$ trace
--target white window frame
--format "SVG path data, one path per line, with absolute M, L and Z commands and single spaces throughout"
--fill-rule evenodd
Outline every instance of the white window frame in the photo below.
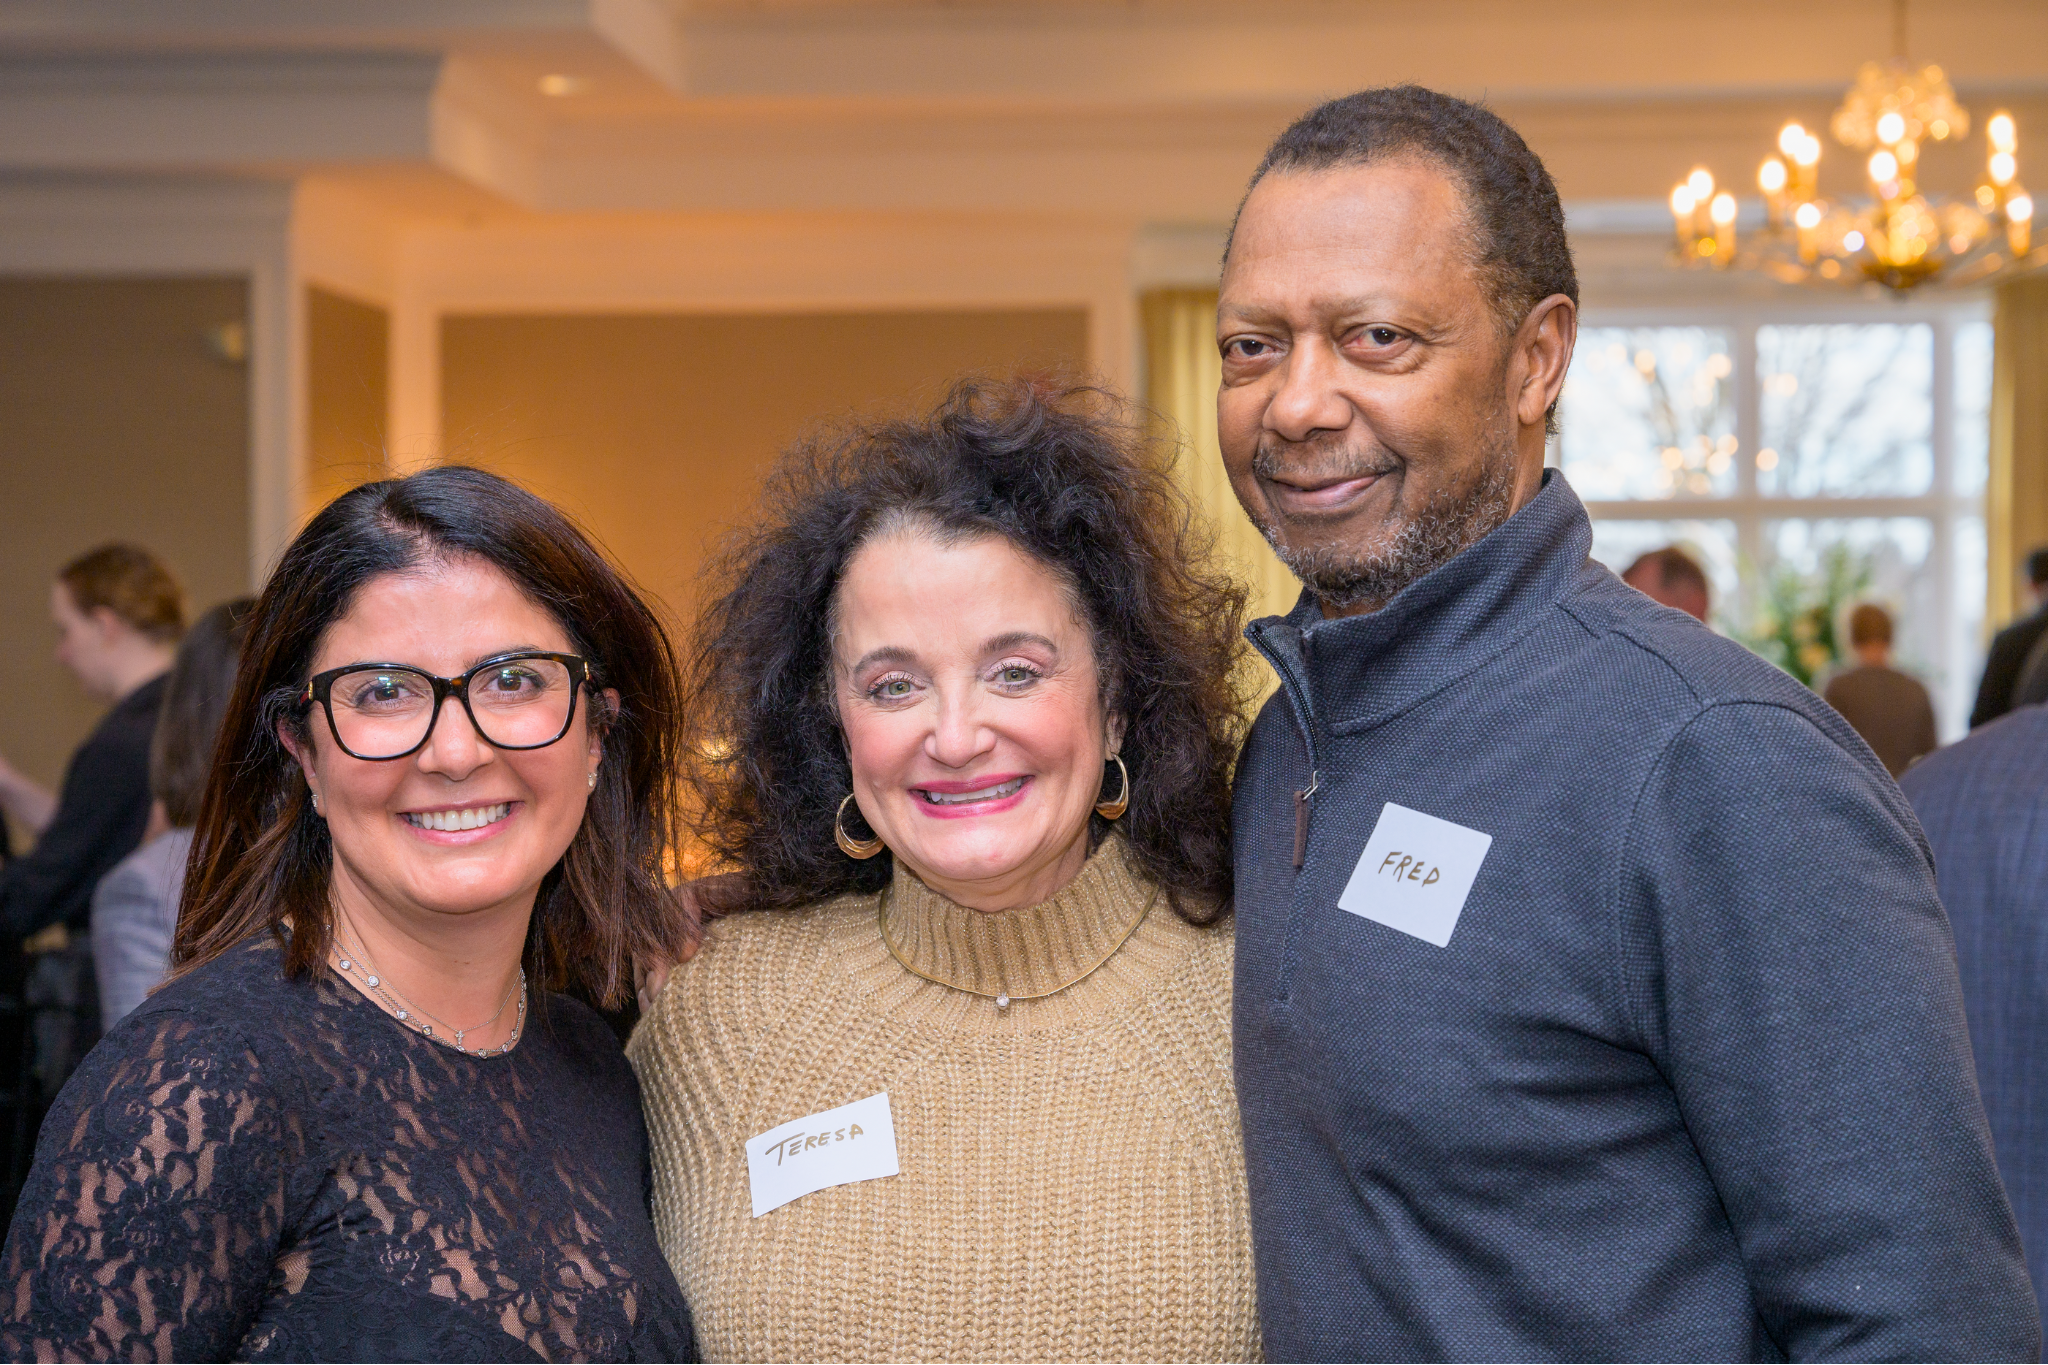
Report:
M 1935 576 L 1934 595 L 1943 615 L 1929 635 L 1940 642 L 1937 708 L 1944 742 L 1959 736 L 1984 656 L 1981 633 L 1969 630 L 1957 602 L 1957 529 L 1967 519 L 1984 517 L 1984 496 L 1957 490 L 1955 338 L 1958 326 L 1991 319 L 1991 301 L 1978 294 L 1905 299 L 1757 301 L 1722 304 L 1674 301 L 1659 305 L 1586 307 L 1581 318 L 1581 329 L 1699 327 L 1725 330 L 1729 339 L 1731 402 L 1736 417 L 1736 486 L 1733 494 L 1587 501 L 1593 520 L 1732 522 L 1740 560 L 1761 565 L 1765 523 L 1784 520 L 1909 517 L 1927 519 L 1932 529 L 1928 569 Z M 1760 493 L 1755 458 L 1760 445 L 1761 397 L 1757 372 L 1757 330 L 1764 325 L 1908 324 L 1926 323 L 1932 327 L 1931 415 L 1933 475 L 1926 493 L 1907 496 L 1779 496 Z M 1746 576 L 1732 609 L 1735 620 L 1753 622 L 1758 607 Z

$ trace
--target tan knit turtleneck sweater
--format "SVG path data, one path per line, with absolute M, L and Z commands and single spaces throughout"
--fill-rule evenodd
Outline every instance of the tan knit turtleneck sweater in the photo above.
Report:
M 1230 1053 L 1231 930 L 1188 926 L 1128 868 L 1122 839 L 1111 837 L 1058 896 L 1032 908 L 985 914 L 949 903 L 899 868 L 889 898 L 889 929 L 899 952 L 920 971 L 992 993 L 1036 994 L 1108 961 L 1069 990 L 999 1010 L 991 999 L 921 979 L 893 959 L 877 927 L 877 897 L 845 897 L 799 911 L 743 914 L 715 921 L 697 958 L 679 969 L 627 1049 L 640 1077 L 653 1147 L 656 1230 L 687 1295 L 706 1360 L 1249 1360 L 1258 1353 L 1245 1181 Z M 815 1192 L 753 1219 L 744 1141 L 777 1126 L 887 1090 L 902 1173 Z

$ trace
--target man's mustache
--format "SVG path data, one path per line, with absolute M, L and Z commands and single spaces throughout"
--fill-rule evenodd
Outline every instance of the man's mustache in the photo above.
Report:
M 1304 442 L 1290 442 L 1262 433 L 1251 461 L 1251 471 L 1260 478 L 1275 482 L 1283 473 L 1297 480 L 1325 482 L 1390 474 L 1403 468 L 1404 462 L 1390 452 L 1380 449 L 1361 449 L 1339 440 L 1312 439 Z

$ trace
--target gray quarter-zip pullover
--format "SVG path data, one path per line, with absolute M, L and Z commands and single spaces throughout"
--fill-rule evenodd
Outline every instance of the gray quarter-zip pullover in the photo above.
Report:
M 1273 1360 L 1476 1359 L 2038 1359 L 2040 1321 L 1978 1098 L 1951 940 L 1920 827 L 1892 781 L 1846 723 L 1790 678 L 1592 565 L 1585 509 L 1554 470 L 1530 506 L 1374 614 L 1324 621 L 1311 601 L 1248 632 L 1284 680 L 1254 728 L 1237 775 L 1236 1067 L 1244 1119 L 1265 1349 Z

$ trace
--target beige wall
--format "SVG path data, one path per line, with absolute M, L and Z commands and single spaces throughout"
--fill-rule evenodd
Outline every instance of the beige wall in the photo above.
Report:
M 305 290 L 307 449 L 306 512 L 311 513 L 348 488 L 386 474 L 389 326 L 388 310 L 317 287 Z
M 248 290 L 241 278 L 88 279 L 0 278 L 0 527 L 0 737 L 0 752 L 33 777 L 54 786 L 66 760 L 102 711 L 54 661 L 46 595 L 55 570 L 76 554 L 109 539 L 133 540 L 159 553 L 181 579 L 194 612 L 247 589 L 249 573 L 249 402 L 246 366 L 222 356 L 212 334 L 222 323 L 245 323 Z
M 444 319 L 441 335 L 445 459 L 485 465 L 524 482 L 583 520 L 645 587 L 685 616 L 694 608 L 696 574 L 709 544 L 744 517 L 777 450 L 817 423 L 860 413 L 897 413 L 926 406 L 961 372 L 1080 367 L 1087 357 L 1088 319 L 1080 309 L 744 315 L 455 316 Z

